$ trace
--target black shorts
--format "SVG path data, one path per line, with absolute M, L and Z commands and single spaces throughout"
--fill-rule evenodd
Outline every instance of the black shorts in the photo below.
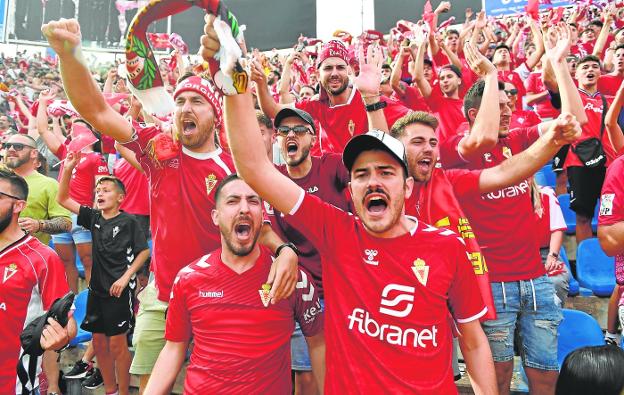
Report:
M 558 173 L 563 171 L 564 164 L 569 150 L 570 145 L 566 145 L 560 148 L 560 149 L 555 155 L 553 159 L 552 168 L 553 172 Z
M 567 169 L 568 178 L 570 187 L 570 208 L 578 214 L 590 219 L 593 217 L 596 205 L 600 195 L 603 183 L 605 178 L 606 168 L 602 166 L 591 168 L 579 166 L 574 166 Z
M 128 286 L 118 298 L 110 296 L 101 296 L 90 290 L 88 295 L 86 313 L 85 319 L 81 325 L 81 329 L 94 333 L 101 333 L 109 337 L 114 336 L 128 332 L 134 326 L 134 318 L 131 291 Z

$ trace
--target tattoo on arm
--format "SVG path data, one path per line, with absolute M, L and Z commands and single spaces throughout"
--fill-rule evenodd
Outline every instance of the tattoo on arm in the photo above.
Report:
M 72 224 L 70 219 L 66 217 L 58 217 L 42 221 L 43 225 L 41 231 L 45 233 L 51 234 L 55 234 L 67 232 L 71 231 Z
M 407 84 L 403 81 L 401 81 L 399 85 L 399 88 L 402 93 L 405 94 L 407 86 Z

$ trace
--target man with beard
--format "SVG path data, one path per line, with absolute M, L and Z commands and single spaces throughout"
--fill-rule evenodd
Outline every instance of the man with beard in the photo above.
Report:
M 145 385 L 158 355 L 164 345 L 165 315 L 172 285 L 176 275 L 183 266 L 209 251 L 220 247 L 219 228 L 211 221 L 211 210 L 214 206 L 214 189 L 223 178 L 235 171 L 231 157 L 215 144 L 215 133 L 221 126 L 221 105 L 209 81 L 190 75 L 181 77 L 174 95 L 173 136 L 154 125 L 128 123 L 125 118 L 109 106 L 78 55 L 80 51 L 80 28 L 76 20 L 61 20 L 42 25 L 42 31 L 59 57 L 63 82 L 67 95 L 75 109 L 92 125 L 133 151 L 150 181 L 150 218 L 153 240 L 151 267 L 155 275 L 155 283 L 151 283 L 142 294 L 133 340 L 136 349 L 130 373 L 141 375 L 141 389 Z M 293 292 L 297 277 L 297 256 L 291 248 L 282 248 L 267 281 L 273 285 L 269 294 L 276 302 Z M 282 243 L 267 224 L 263 227 L 260 242 L 275 252 Z
M 264 283 L 271 267 L 272 254 L 267 248 L 259 246 L 257 242 L 262 224 L 262 200 L 241 178 L 233 174 L 226 177 L 218 186 L 215 193 L 216 204 L 211 219 L 219 227 L 222 247 L 183 267 L 173 284 L 165 334 L 167 342 L 159 357 L 145 392 L 146 395 L 168 394 L 185 359 L 189 341 L 193 338 L 194 346 L 186 372 L 184 392 L 190 394 L 223 393 L 251 393 L 288 394 L 292 393 L 289 369 L 289 340 L 297 319 L 306 338 L 318 387 L 323 388 L 325 361 L 325 344 L 323 332 L 323 321 L 318 292 L 309 274 L 300 269 L 297 290 L 287 299 L 271 305 L 266 297 L 268 293 Z
M 399 141 L 381 131 L 369 131 L 350 140 L 343 153 L 343 161 L 352 176 L 349 186 L 357 216 L 346 213 L 308 193 L 273 167 L 261 148 L 261 137 L 254 115 L 251 94 L 225 97 L 226 130 L 237 168 L 247 183 L 292 222 L 317 248 L 323 257 L 323 277 L 329 308 L 326 314 L 327 322 L 326 393 L 355 392 L 388 393 L 456 393 L 450 362 L 451 326 L 448 318 L 451 311 L 462 334 L 460 344 L 477 393 L 493 394 L 496 390 L 491 354 L 478 320 L 486 311 L 477 288 L 473 272 L 464 247 L 453 233 L 424 225 L 404 215 L 404 201 L 412 191 L 413 179 L 407 175 L 404 147 Z M 205 60 L 220 48 L 212 25 L 214 18 L 208 17 L 200 51 Z M 375 75 L 376 82 L 366 78 L 359 86 L 363 95 L 373 95 L 378 88 L 380 75 Z M 381 55 L 370 47 L 367 64 L 378 64 L 372 59 Z M 475 295 L 469 299 L 462 295 Z
M 14 135 L 2 146 L 5 150 L 5 164 L 27 182 L 29 190 L 26 208 L 21 212 L 18 222 L 21 228 L 39 239 L 45 245 L 49 245 L 50 235 L 71 231 L 72 224 L 69 211 L 60 206 L 56 200 L 59 186 L 57 181 L 42 174 L 37 171 L 38 153 L 34 139 L 27 135 Z M 43 358 L 43 368 L 48 380 L 49 385 L 48 389 L 50 393 L 60 392 L 58 385 L 58 372 L 57 355 L 52 351 L 46 351 Z
M 326 153 L 320 157 L 311 156 L 310 151 L 317 138 L 313 119 L 307 112 L 294 108 L 284 108 L 276 116 L 275 121 L 277 141 L 285 165 L 277 166 L 280 171 L 308 193 L 318 196 L 321 200 L 345 211 L 351 211 L 346 189 L 349 181 L 349 175 L 338 154 Z M 314 245 L 275 208 L 268 211 L 274 228 L 279 235 L 295 244 L 300 253 L 299 263 L 311 275 L 317 288 L 321 304 L 324 309 L 324 296 L 321 272 L 321 262 L 322 256 Z M 317 393 L 316 383 L 311 374 L 312 366 L 303 335 L 299 326 L 297 325 L 291 341 L 292 368 L 295 372 L 295 381 L 296 393 L 308 394 Z
M 382 108 L 389 124 L 393 124 L 395 120 L 410 111 L 397 101 L 384 97 L 380 99 L 380 93 L 376 92 L 364 97 L 349 83 L 350 71 L 348 50 L 342 42 L 337 40 L 332 40 L 325 44 L 318 57 L 317 64 L 320 76 L 320 91 L 318 99 L 304 100 L 296 103 L 296 107 L 307 112 L 320 123 L 321 128 L 326 132 L 327 139 L 321 139 L 320 144 L 322 152 L 341 152 L 350 137 L 363 133 L 368 130 L 366 111 L 371 111 Z M 256 82 L 259 101 L 263 112 L 273 119 L 285 105 L 276 103 L 273 99 L 267 86 L 263 69 L 258 62 L 253 62 L 252 67 L 251 79 Z M 382 51 L 376 45 L 372 47 Z
M 16 367 L 21 350 L 20 338 L 19 334 L 28 323 L 48 310 L 55 300 L 64 296 L 69 289 L 62 262 L 53 250 L 41 243 L 38 239 L 22 230 L 18 222 L 19 215 L 25 209 L 28 196 L 28 185 L 24 179 L 6 168 L 0 168 L 0 271 L 3 280 L 0 284 L 0 335 L 4 341 L 3 350 L 0 354 L 0 394 L 22 393 L 22 386 L 17 378 Z M 65 346 L 76 333 L 76 323 L 72 317 L 64 328 L 50 317 L 42 335 L 41 345 L 44 350 L 56 350 Z M 27 388 L 32 391 L 39 385 L 35 381 L 34 388 Z

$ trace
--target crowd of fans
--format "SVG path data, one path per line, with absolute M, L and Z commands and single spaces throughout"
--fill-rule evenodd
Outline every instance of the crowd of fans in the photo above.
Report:
M 83 329 L 93 333 L 93 340 L 65 378 L 82 379 L 86 389 L 104 385 L 107 394 L 127 394 L 131 373 L 140 376 L 140 393 L 169 393 L 193 342 L 184 388 L 187 393 L 243 392 L 290 392 L 292 368 L 296 393 L 343 392 L 453 393 L 458 344 L 476 393 L 509 393 L 515 354 L 522 358 L 531 392 L 547 394 L 602 387 L 606 393 L 620 393 L 624 382 L 585 374 L 580 355 L 599 353 L 617 369 L 622 369 L 619 329 L 624 310 L 624 136 L 624 9 L 612 2 L 602 5 L 583 4 L 540 11 L 532 0 L 526 15 L 495 18 L 467 9 L 461 26 L 437 21 L 452 5 L 445 0 L 417 21 L 400 20 L 388 33 L 368 30 L 356 37 L 339 29 L 328 42 L 302 36 L 286 55 L 254 50 L 240 59 L 249 79 L 248 93 L 223 97 L 213 85 L 203 63 L 213 58 L 220 44 L 211 19 L 207 21 L 198 57 L 175 52 L 158 62 L 166 90 L 175 100 L 175 112 L 164 117 L 148 113 L 132 92 L 123 62 L 95 67 L 79 57 L 80 33 L 76 21 L 53 21 L 41 28 L 59 59 L 19 53 L 14 58 L 2 56 L 0 67 L 0 136 L 6 170 L 0 170 L 0 265 L 3 271 L 0 317 L 6 317 L 3 332 L 13 348 L 0 359 L 0 392 L 60 394 L 57 352 L 77 331 L 73 319 L 62 329 L 52 318 L 42 333 L 42 372 L 25 380 L 14 372 L 20 349 L 18 332 L 68 291 L 80 292 L 77 259 L 82 263 L 89 293 Z M 575 243 L 597 236 L 605 253 L 615 257 L 616 284 L 610 301 L 605 343 L 614 347 L 572 354 L 559 377 L 557 335 L 572 273 L 560 257 L 567 227 L 556 195 L 570 193 L 570 209 L 576 213 Z M 538 185 L 532 175 L 549 163 L 558 179 L 555 188 Z M 597 235 L 590 224 L 600 201 Z M 47 255 L 35 239 L 57 251 Z

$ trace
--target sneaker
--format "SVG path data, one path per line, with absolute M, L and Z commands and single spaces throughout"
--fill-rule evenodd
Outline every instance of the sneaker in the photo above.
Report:
M 103 385 L 103 380 L 100 372 L 98 368 L 94 368 L 93 373 L 81 384 L 84 388 L 92 390 L 97 388 Z
M 69 372 L 63 376 L 67 379 L 80 379 L 86 377 L 93 368 L 90 363 L 84 362 L 82 360 L 78 360 Z

